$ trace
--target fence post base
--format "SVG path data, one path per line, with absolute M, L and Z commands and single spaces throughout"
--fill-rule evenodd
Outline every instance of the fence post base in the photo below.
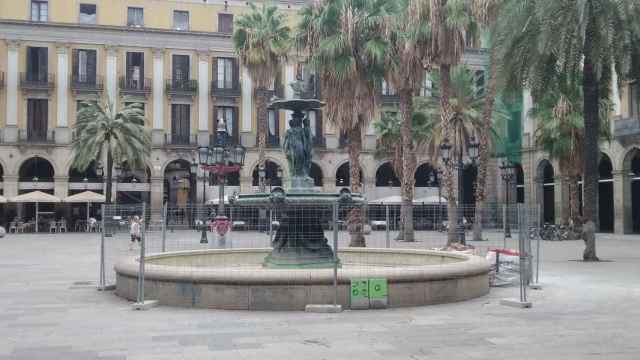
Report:
M 502 299 L 500 302 L 501 305 L 519 308 L 530 308 L 532 307 L 532 303 L 528 301 L 521 301 L 517 299 Z
M 131 305 L 134 310 L 148 310 L 158 305 L 158 301 L 156 300 L 146 300 L 142 302 L 137 302 Z

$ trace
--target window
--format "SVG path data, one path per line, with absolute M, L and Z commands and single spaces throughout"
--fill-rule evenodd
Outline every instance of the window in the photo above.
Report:
M 229 89 L 233 88 L 234 71 L 234 59 L 228 58 L 217 58 L 217 80 L 216 87 L 222 89 Z
M 79 22 L 82 24 L 95 24 L 97 23 L 97 19 L 96 12 L 97 6 L 94 4 L 80 4 L 79 17 Z
M 48 21 L 48 1 L 39 1 L 33 0 L 31 3 L 31 21 L 37 21 L 44 22 Z
M 74 49 L 73 52 L 73 79 L 75 82 L 86 83 L 92 83 L 92 84 L 96 82 L 96 69 L 97 65 L 96 56 L 96 50 Z
M 188 81 L 190 76 L 189 71 L 189 55 L 173 55 L 172 71 L 173 79 L 177 81 Z
M 238 130 L 237 117 L 236 115 L 237 111 L 235 107 L 216 107 L 214 109 L 215 123 L 213 128 L 217 130 L 217 122 L 223 120 L 225 124 L 227 132 L 230 136 L 229 143 L 234 144 L 238 144 Z
M 44 99 L 27 99 L 27 139 L 31 141 L 42 141 L 47 140 L 48 114 L 48 100 Z
M 229 34 L 233 33 L 233 14 L 222 13 L 218 13 L 218 32 L 222 33 Z
M 27 47 L 27 80 L 30 81 L 44 82 L 47 81 L 48 73 L 48 48 L 44 47 Z
M 126 76 L 127 84 L 130 85 L 128 88 L 141 89 L 144 85 L 144 53 L 140 52 L 126 52 Z
M 420 90 L 420 95 L 424 97 L 431 97 L 433 94 L 433 83 L 431 79 L 431 77 L 429 73 L 425 73 L 423 80 L 422 86 Z
M 189 12 L 187 11 L 177 11 L 177 10 L 173 12 L 174 29 L 177 30 L 189 30 Z
M 186 104 L 172 104 L 172 124 L 171 129 L 172 144 L 188 144 L 190 135 L 190 105 Z
M 397 93 L 393 86 L 390 84 L 385 80 L 383 80 L 382 85 L 382 95 L 385 96 L 393 96 L 397 95 Z
M 142 27 L 144 24 L 143 8 L 132 7 L 128 7 L 128 16 L 127 25 L 129 26 Z

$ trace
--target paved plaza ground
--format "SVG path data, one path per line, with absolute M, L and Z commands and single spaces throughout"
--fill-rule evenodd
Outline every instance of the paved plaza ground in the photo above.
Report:
M 299 312 L 249 312 L 160 307 L 147 311 L 133 311 L 129 302 L 115 296 L 113 292 L 100 292 L 95 289 L 98 266 L 98 236 L 94 234 L 20 235 L 0 238 L 0 360 L 172 359 L 368 359 L 640 359 L 640 236 L 600 235 L 598 244 L 599 256 L 610 261 L 595 264 L 576 261 L 580 256 L 583 246 L 581 241 L 543 242 L 541 281 L 545 289 L 529 293 L 534 308 L 523 310 L 499 305 L 500 299 L 517 296 L 517 288 L 492 288 L 490 295 L 467 302 L 424 307 L 369 311 L 346 311 L 340 314 L 314 314 Z M 233 239 L 237 246 L 242 244 L 242 235 Z M 122 252 L 126 246 L 123 242 L 116 247 Z M 377 232 L 377 242 L 385 237 Z

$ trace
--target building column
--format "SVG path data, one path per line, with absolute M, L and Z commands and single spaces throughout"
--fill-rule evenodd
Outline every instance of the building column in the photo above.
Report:
M 108 101 L 112 102 L 114 107 L 117 109 L 117 49 L 112 46 L 106 46 L 107 57 L 106 58 L 106 74 L 105 78 L 106 92 L 108 99 Z
M 256 138 L 252 133 L 253 105 L 253 87 L 252 80 L 246 67 L 242 67 L 242 79 L 241 92 L 242 100 L 241 98 L 242 110 L 241 115 L 242 117 L 240 122 L 241 126 L 240 130 L 241 134 L 241 144 L 247 147 L 254 147 L 256 143 Z
M 198 55 L 198 128 L 198 145 L 209 145 L 209 101 L 210 97 L 209 74 L 209 59 L 210 57 L 208 52 L 199 52 Z
M 619 234 L 625 234 L 625 218 L 626 210 L 625 212 L 626 203 L 630 203 L 630 193 L 626 193 L 629 195 L 625 200 L 625 190 L 629 189 L 628 181 L 625 177 L 624 171 L 613 171 L 613 192 L 614 214 L 614 233 Z
M 19 51 L 20 43 L 14 40 L 10 40 L 6 42 L 8 47 L 7 58 L 6 85 L 6 111 L 5 122 L 6 126 L 4 130 L 4 141 L 9 143 L 16 142 L 18 137 L 17 122 L 19 68 Z
M 162 209 L 163 205 L 163 201 L 164 189 L 163 190 L 164 182 L 164 177 L 151 177 L 150 188 L 150 206 L 152 210 L 157 210 Z
M 56 95 L 57 101 L 57 126 L 55 132 L 55 142 L 61 144 L 69 144 L 71 140 L 71 134 L 68 125 L 68 82 L 69 72 L 68 49 L 66 44 L 61 44 L 57 46 L 57 76 L 56 83 L 57 91 Z
M 153 145 L 163 145 L 164 141 L 164 63 L 164 49 L 155 48 L 157 49 L 153 49 L 153 119 L 152 142 Z
M 68 196 L 69 180 L 68 176 L 54 176 L 54 195 L 59 198 L 62 199 L 66 198 Z
M 563 219 L 568 219 L 569 215 L 569 195 L 570 193 L 568 183 L 565 181 L 563 181 L 563 176 L 554 176 L 554 207 L 555 223 L 558 224 L 562 223 Z
M 10 199 L 18 195 L 18 179 L 19 179 L 18 175 L 6 175 L 6 173 L 3 177 L 3 196 L 8 199 Z

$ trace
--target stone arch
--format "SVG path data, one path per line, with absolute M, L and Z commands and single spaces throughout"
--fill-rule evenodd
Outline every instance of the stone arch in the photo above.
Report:
M 57 174 L 65 174 L 65 171 L 61 171 L 54 160 L 49 154 L 36 152 L 37 153 L 32 153 L 23 157 L 15 163 L 15 167 L 12 173 L 19 176 L 20 169 L 25 162 L 35 157 L 46 160 L 52 167 L 54 172 L 54 176 Z
M 401 186 L 401 182 L 395 173 L 391 161 L 385 161 L 378 166 L 376 170 L 375 177 L 375 187 L 386 187 L 390 186 L 397 187 Z
M 541 220 L 546 223 L 555 223 L 555 170 L 552 163 L 547 159 L 543 159 L 537 164 L 538 197 L 537 195 L 538 201 L 541 205 Z
M 336 186 L 339 187 L 349 187 L 351 183 L 350 178 L 350 169 L 349 165 L 350 165 L 349 161 L 344 161 L 336 168 L 335 172 Z M 364 174 L 362 166 L 360 166 L 360 174 L 361 186 L 365 184 Z
M 518 203 L 525 203 L 525 180 L 524 171 L 521 163 L 515 163 L 515 180 L 516 194 L 515 201 Z
M 253 174 L 254 170 L 258 168 L 259 161 L 256 156 L 255 160 L 249 163 L 242 167 L 240 171 L 240 177 L 245 178 L 251 179 Z M 286 159 L 280 157 L 274 156 L 265 156 L 265 161 L 270 161 L 278 164 L 283 171 L 283 177 L 287 178 L 288 174 L 288 166 Z
M 314 179 L 314 186 L 317 187 L 322 187 L 324 178 L 323 171 L 322 167 L 318 164 L 312 161 L 310 173 L 310 177 Z
M 19 182 L 32 182 L 34 177 L 37 177 L 39 181 L 53 182 L 56 172 L 53 163 L 48 159 L 38 155 L 24 159 L 21 163 L 18 170 Z
M 640 233 L 640 148 L 636 147 L 632 147 L 625 154 L 622 165 L 623 173 L 623 204 L 624 216 L 623 227 L 625 233 Z
M 613 163 L 610 157 L 606 153 L 602 152 L 600 157 L 599 164 L 598 200 L 598 223 L 600 232 L 613 232 L 614 228 L 614 194 L 613 171 Z
M 191 170 L 191 161 L 179 158 L 170 161 L 164 166 L 163 179 L 163 200 L 171 207 L 184 207 L 189 203 L 196 203 L 196 186 L 197 174 L 193 174 Z
M 267 186 L 283 186 L 284 181 L 283 181 L 286 176 L 284 167 L 279 162 L 269 158 L 265 159 L 265 179 L 267 182 Z M 251 177 L 253 186 L 259 186 L 259 167 L 257 163 L 256 163 L 252 171 Z M 278 169 L 282 169 L 282 177 L 278 177 L 277 173 Z
M 414 176 L 415 180 L 415 187 L 433 187 L 438 186 L 439 180 L 439 175 L 437 169 L 433 167 L 430 162 L 425 162 L 416 167 Z

